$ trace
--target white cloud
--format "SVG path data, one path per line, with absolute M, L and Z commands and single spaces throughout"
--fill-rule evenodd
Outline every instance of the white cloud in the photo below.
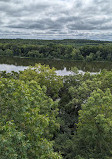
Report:
M 108 35 L 112 34 L 112 10 L 112 1 L 110 0 L 55 0 L 21 0 L 0 0 L 0 38 L 7 37 L 7 38 L 11 37 L 11 38 L 15 37 L 26 38 L 57 38 L 79 38 L 104 39 L 102 38 L 112 40 Z M 96 32 L 98 32 L 98 37 L 96 33 Z

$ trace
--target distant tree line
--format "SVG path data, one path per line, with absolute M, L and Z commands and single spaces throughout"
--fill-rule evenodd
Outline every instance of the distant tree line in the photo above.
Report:
M 73 44 L 78 45 L 89 44 L 93 45 L 100 44 L 108 44 L 106 43 L 110 44 L 112 43 L 111 41 L 107 41 L 95 40 L 79 39 L 71 39 L 55 40 L 49 40 L 33 39 L 22 39 L 19 38 L 15 39 L 0 39 L 0 43 L 5 43 L 20 44 L 24 44 L 39 45 L 46 45 L 52 42 L 52 43 L 56 44 L 60 44 L 69 45 L 69 44 L 73 46 L 75 45 Z
M 79 43 L 81 43 L 81 40 L 74 40 L 74 46 L 73 43 L 73 39 L 70 43 L 70 40 L 65 40 L 58 42 L 60 41 L 48 41 L 36 40 L 23 40 L 19 39 L 17 40 L 8 40 L 0 40 L 0 56 L 14 56 L 25 57 L 38 58 L 57 59 L 76 60 L 95 61 L 111 61 L 112 59 L 112 44 L 110 43 L 97 41 L 97 43 L 96 45 L 96 41 L 87 41 L 82 40 L 83 41 L 83 45 L 82 46 L 78 46 Z M 91 43 L 91 45 L 87 45 L 89 44 L 87 42 Z M 66 43 L 62 42 L 65 41 L 66 41 Z

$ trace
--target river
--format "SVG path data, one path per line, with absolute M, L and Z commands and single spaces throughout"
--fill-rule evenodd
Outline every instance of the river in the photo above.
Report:
M 35 59 L 23 58 L 7 57 L 0 57 L 0 71 L 7 71 L 5 72 L 17 71 L 17 72 L 21 71 L 25 69 L 30 65 L 33 66 L 37 63 L 46 64 L 44 65 L 49 65 L 51 68 L 54 67 L 56 68 L 56 73 L 59 75 L 66 75 L 73 74 L 73 72 L 71 70 L 72 67 L 77 67 L 80 73 L 89 72 L 94 73 L 99 72 L 103 69 L 111 70 L 112 68 L 112 62 L 91 62 L 75 61 L 71 61 L 55 60 L 45 60 Z

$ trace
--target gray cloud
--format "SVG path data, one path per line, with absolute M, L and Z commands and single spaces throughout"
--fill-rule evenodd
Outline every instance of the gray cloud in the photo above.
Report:
M 55 39 L 66 38 L 80 38 L 97 39 L 101 39 L 112 40 L 111 36 L 112 34 L 112 1 L 110 0 L 74 0 L 40 0 L 42 1 L 36 0 L 0 0 L 0 38 L 14 38 L 18 37 L 23 38 L 45 38 L 52 39 L 57 38 Z

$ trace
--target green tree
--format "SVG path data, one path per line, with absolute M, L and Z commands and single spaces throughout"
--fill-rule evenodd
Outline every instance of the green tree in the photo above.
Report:
M 1 121 L 0 124 L 0 158 L 3 159 L 8 159 L 6 158 L 13 159 L 20 159 L 25 158 L 23 159 L 28 159 L 27 152 L 28 148 L 30 148 L 30 145 L 28 141 L 26 139 L 25 141 L 25 136 L 23 132 L 18 132 L 20 131 L 16 130 L 15 123 L 14 125 L 13 121 L 9 121 L 4 124 Z
M 89 61 L 94 61 L 95 59 L 95 54 L 94 53 L 90 53 L 87 57 L 86 55 L 86 60 Z
M 34 65 L 36 66 L 30 67 L 22 72 L 21 71 L 19 78 L 21 79 L 19 80 L 28 81 L 34 80 L 42 87 L 43 85 L 46 86 L 47 90 L 47 92 L 46 92 L 48 96 L 50 96 L 54 99 L 58 98 L 58 94 L 60 89 L 63 85 L 63 81 L 61 76 L 57 76 L 55 70 L 55 68 L 50 69 L 50 67 L 48 66 L 43 65 L 39 64 Z
M 79 121 L 77 130 L 76 141 L 76 150 L 77 148 L 76 154 L 87 159 L 93 158 L 96 159 L 103 159 L 110 158 L 112 155 L 112 95 L 109 89 L 106 90 L 106 92 L 101 91 L 103 90 L 98 89 L 92 93 L 90 97 L 86 103 L 82 105 L 82 110 L 79 111 Z
M 73 49 L 72 53 L 71 51 L 71 56 L 73 60 L 83 60 L 84 59 L 82 55 L 81 54 L 81 53 L 79 49 Z
M 19 158 L 19 154 L 22 153 L 21 154 L 20 158 L 37 159 L 47 159 L 45 158 L 54 159 L 61 159 L 60 155 L 54 152 L 52 139 L 56 131 L 59 127 L 59 126 L 58 122 L 56 118 L 58 111 L 57 106 L 57 102 L 55 102 L 50 98 L 45 95 L 46 90 L 45 86 L 42 88 L 38 85 L 36 81 L 31 81 L 25 82 L 20 80 L 1 78 L 0 83 L 0 100 L 1 104 L 0 109 L 1 116 L 0 117 L 0 131 L 1 137 L 0 135 L 0 140 L 2 144 L 0 146 L 1 154 L 0 158 L 4 158 L 3 151 L 5 154 L 5 158 L 3 159 L 6 159 L 8 155 L 15 159 Z M 18 146 L 19 142 L 21 144 Z M 13 123 L 11 122 L 9 121 L 13 121 Z M 14 122 L 14 127 L 13 125 Z
M 13 51 L 9 49 L 6 49 L 4 52 L 6 56 L 13 56 Z
M 42 55 L 38 52 L 40 51 L 34 50 L 30 51 L 29 51 L 27 55 L 30 57 L 36 57 L 34 58 L 38 57 L 36 58 L 42 58 L 43 54 Z
M 3 50 L 1 48 L 0 50 L 0 56 L 4 56 L 5 54 Z
M 102 55 L 101 51 L 97 51 L 96 54 L 96 60 L 100 60 L 98 61 L 102 60 L 101 54 Z
M 73 137 L 76 133 L 76 129 L 78 121 L 79 111 L 81 109 L 81 105 L 85 103 L 88 99 L 93 91 L 98 89 L 98 88 L 105 92 L 107 88 L 110 88 L 111 93 L 112 91 L 112 71 L 108 71 L 104 70 L 102 72 L 94 75 L 92 75 L 89 73 L 81 74 L 77 74 L 64 77 L 64 85 L 60 92 L 60 95 L 61 99 L 59 103 L 59 107 L 60 111 L 59 115 L 60 121 L 60 131 L 55 140 L 56 142 L 55 146 L 56 150 L 61 151 L 64 156 L 65 159 L 69 159 L 74 158 L 74 151 L 77 151 L 73 149 L 71 149 L 75 146 L 75 142 L 77 141 L 73 141 Z

